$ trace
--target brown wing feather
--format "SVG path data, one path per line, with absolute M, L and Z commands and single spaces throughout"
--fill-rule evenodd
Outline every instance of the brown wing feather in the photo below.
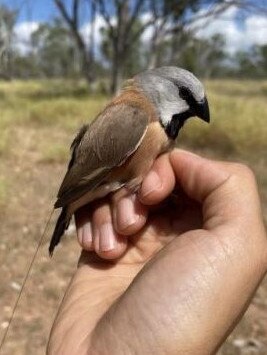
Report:
M 73 141 L 71 145 L 70 149 L 72 153 L 71 158 L 68 165 L 68 171 L 73 166 L 75 159 L 76 154 L 76 150 L 78 147 L 81 141 L 89 126 L 88 123 L 87 125 L 83 125 L 80 129 Z
M 111 169 L 122 164 L 137 148 L 142 140 L 148 125 L 148 114 L 140 108 L 133 105 L 120 103 L 120 104 L 108 106 L 85 130 L 81 130 L 74 141 L 74 147 L 70 167 L 65 176 L 58 193 L 58 199 L 55 204 L 55 208 L 65 206 L 80 197 L 86 192 L 99 186 Z

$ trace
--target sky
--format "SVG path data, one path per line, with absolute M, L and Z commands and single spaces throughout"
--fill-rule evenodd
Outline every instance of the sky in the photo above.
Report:
M 231 7 L 221 15 L 207 23 L 202 20 L 197 23 L 199 29 L 196 35 L 200 38 L 208 38 L 217 33 L 222 34 L 225 38 L 227 51 L 233 55 L 238 51 L 247 49 L 252 45 L 256 44 L 260 45 L 267 44 L 267 16 L 260 13 L 248 13 L 244 16 L 240 17 L 240 13 L 236 7 Z M 15 28 L 15 32 L 17 40 L 17 47 L 24 53 L 27 49 L 27 42 L 29 42 L 30 34 L 37 29 L 40 23 L 51 21 L 58 13 L 56 8 L 52 0 L 0 0 L 0 4 L 4 4 L 11 8 L 19 8 L 19 14 Z M 91 24 L 85 20 L 89 18 L 89 6 L 85 3 L 81 16 L 81 25 L 80 32 L 87 38 L 89 38 L 88 33 L 90 32 Z M 100 28 L 104 25 L 104 21 L 99 15 L 96 19 L 97 40 L 100 40 Z M 152 32 L 148 30 L 143 36 L 144 40 L 148 41 Z M 71 5 L 71 0 L 65 0 L 67 4 Z M 254 0 L 258 4 L 264 0 Z M 147 13 L 142 16 L 150 16 Z

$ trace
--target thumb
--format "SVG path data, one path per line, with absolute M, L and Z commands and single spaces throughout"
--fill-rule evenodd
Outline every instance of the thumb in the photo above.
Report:
M 229 179 L 230 175 L 228 170 L 219 166 L 218 162 L 215 162 L 186 151 L 175 149 L 170 155 L 170 160 L 176 176 L 176 179 L 189 197 L 201 203 L 214 191 L 222 185 Z
M 248 224 L 251 219 L 255 220 L 255 216 L 261 216 L 261 211 L 255 179 L 253 174 L 249 168 L 241 164 L 213 161 L 182 150 L 174 150 L 170 155 L 170 161 L 174 171 L 177 181 L 189 197 L 200 202 L 203 206 L 203 215 L 205 227 L 214 228 L 221 224 L 234 221 L 235 226 L 239 222 Z

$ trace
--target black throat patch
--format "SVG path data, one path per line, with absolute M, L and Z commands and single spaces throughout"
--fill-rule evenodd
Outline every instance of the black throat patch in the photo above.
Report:
M 183 126 L 186 120 L 191 117 L 195 115 L 196 115 L 197 107 L 198 105 L 194 97 L 190 91 L 190 90 L 185 87 L 180 87 L 179 90 L 179 95 L 182 99 L 186 101 L 189 107 L 190 108 L 186 111 L 178 114 L 173 115 L 171 120 L 167 127 L 165 129 L 166 133 L 168 137 L 174 140 L 176 139 L 180 130 Z
M 178 114 L 173 115 L 171 120 L 165 129 L 165 131 L 169 138 L 173 139 L 174 140 L 176 139 L 180 130 L 183 126 L 185 122 L 188 118 L 192 117 L 192 113 L 191 110 L 188 110 L 188 111 Z

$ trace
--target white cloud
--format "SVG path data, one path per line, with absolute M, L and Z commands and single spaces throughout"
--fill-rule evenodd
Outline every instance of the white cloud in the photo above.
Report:
M 98 45 L 101 41 L 101 29 L 106 27 L 106 25 L 105 21 L 102 16 L 98 15 L 95 18 L 94 28 L 95 34 L 95 43 Z M 80 29 L 80 32 L 84 39 L 87 45 L 89 44 L 91 31 L 92 31 L 92 24 L 91 22 L 87 22 L 89 23 L 85 23 Z
M 262 45 L 267 43 L 267 18 L 263 16 L 254 14 L 247 17 L 242 26 L 238 25 L 236 18 L 238 14 L 238 8 L 233 6 L 212 20 L 208 20 L 200 19 L 193 25 L 198 27 L 197 36 L 199 38 L 208 38 L 215 34 L 220 34 L 225 37 L 226 44 L 226 48 L 230 54 L 233 54 L 239 50 L 244 50 L 255 44 Z
M 148 43 L 151 39 L 153 34 L 153 30 L 152 26 L 148 26 L 143 33 L 141 38 L 144 43 Z M 148 12 L 147 13 L 143 13 L 140 18 L 141 22 L 144 23 L 145 23 L 151 20 L 152 18 L 152 14 Z
M 37 22 L 22 22 L 18 24 L 17 24 L 14 29 L 15 41 L 15 46 L 19 51 L 22 54 L 26 54 L 30 49 L 30 44 L 31 34 L 38 29 L 38 28 L 40 24 Z
M 245 22 L 246 30 L 246 35 L 248 42 L 253 43 L 260 45 L 262 45 L 267 44 L 267 16 L 253 15 L 249 17 L 248 17 Z
M 220 34 L 224 36 L 226 43 L 226 48 L 230 54 L 234 54 L 236 51 L 249 48 L 251 45 L 256 44 L 260 45 L 267 44 L 267 18 L 260 15 L 252 14 L 245 19 L 242 26 L 239 25 L 236 20 L 238 13 L 237 7 L 232 6 L 223 13 L 211 20 L 200 19 L 191 26 L 198 28 L 197 33 L 197 38 L 208 38 L 215 34 Z M 40 23 L 33 21 L 31 22 L 22 22 L 16 25 L 14 30 L 15 36 L 15 46 L 22 54 L 26 54 L 30 48 L 30 39 L 31 35 L 40 25 Z M 102 16 L 97 15 L 95 19 L 95 41 L 97 49 L 97 54 L 99 54 L 99 45 L 101 41 L 101 28 L 106 28 L 106 23 Z M 88 45 L 90 40 L 90 34 L 92 30 L 92 25 L 89 21 L 80 28 L 80 32 Z M 142 41 L 147 44 L 151 39 L 153 31 L 152 27 L 148 27 L 142 35 Z M 143 13 L 140 21 L 145 22 L 151 18 L 151 13 Z M 205 11 L 201 10 L 197 15 L 197 16 L 201 15 Z M 115 18 L 112 18 L 112 23 L 115 23 Z

